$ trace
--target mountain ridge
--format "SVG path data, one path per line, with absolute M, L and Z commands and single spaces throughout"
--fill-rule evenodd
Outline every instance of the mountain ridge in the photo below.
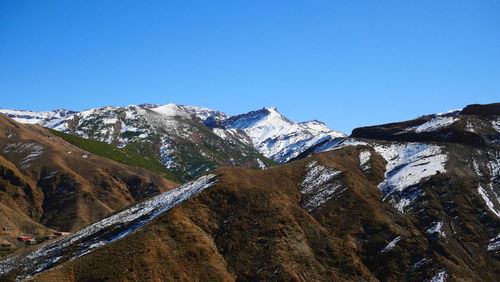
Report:
M 37 112 L 0 109 L 0 113 L 3 113 L 17 121 L 41 125 L 60 131 L 77 135 L 84 138 L 105 142 L 122 148 L 126 147 L 139 153 L 148 158 L 159 158 L 167 168 L 185 180 L 191 179 L 207 171 L 226 165 L 236 165 L 253 168 L 262 168 L 273 164 L 268 158 L 280 163 L 290 160 L 317 143 L 326 140 L 343 138 L 347 135 L 332 130 L 319 121 L 293 122 L 279 113 L 276 108 L 266 108 L 240 115 L 231 116 L 219 111 L 201 107 L 170 104 L 162 105 L 147 104 L 118 107 L 109 106 L 90 109 L 81 112 L 65 111 Z
M 165 192 L 154 198 L 125 209 L 119 214 L 139 216 L 123 224 L 107 218 L 93 226 L 106 226 L 88 235 L 71 237 L 67 241 L 55 242 L 45 247 L 56 252 L 31 253 L 31 258 L 47 253 L 47 258 L 30 261 L 30 255 L 11 256 L 1 264 L 0 277 L 10 279 L 31 277 L 35 281 L 127 280 L 142 279 L 150 280 L 183 279 L 238 281 L 270 280 L 323 281 L 330 279 L 376 281 L 497 281 L 500 276 L 500 184 L 499 126 L 500 114 L 472 115 L 466 114 L 452 121 L 441 115 L 421 117 L 416 120 L 377 126 L 373 128 L 388 132 L 385 136 L 368 135 L 363 138 L 350 137 L 324 144 L 294 161 L 262 170 L 254 170 L 238 167 L 220 168 L 178 189 L 187 192 L 181 204 L 164 208 L 148 204 L 163 202 L 156 199 L 171 199 L 177 192 Z M 484 144 L 466 142 L 447 133 L 467 130 L 479 136 Z M 404 140 L 393 140 L 400 132 L 407 132 Z

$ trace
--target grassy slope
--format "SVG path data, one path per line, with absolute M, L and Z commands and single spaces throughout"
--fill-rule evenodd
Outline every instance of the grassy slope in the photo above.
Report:
M 118 162 L 124 164 L 144 169 L 161 175 L 168 179 L 176 182 L 180 182 L 180 178 L 176 175 L 166 169 L 162 163 L 157 159 L 148 159 L 135 152 L 125 149 L 121 149 L 106 143 L 98 141 L 86 139 L 73 135 L 60 132 L 55 130 L 49 129 L 53 134 L 78 147 L 89 152 Z

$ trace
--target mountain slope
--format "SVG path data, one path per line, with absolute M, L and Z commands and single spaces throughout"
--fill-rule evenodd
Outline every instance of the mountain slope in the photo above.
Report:
M 102 142 L 89 139 L 85 139 L 75 135 L 65 133 L 51 129 L 49 129 L 51 133 L 63 139 L 67 142 L 93 154 L 116 161 L 123 164 L 145 169 L 163 176 L 175 182 L 180 182 L 180 178 L 175 175 L 171 172 L 167 170 L 165 166 L 156 158 L 146 158 L 136 152 L 122 148 L 118 148 L 112 145 Z
M 303 159 L 261 171 L 238 168 L 225 168 L 179 189 L 187 192 L 185 202 L 176 206 L 164 201 L 167 209 L 145 203 L 123 212 L 135 218 L 120 225 L 109 219 L 112 224 L 81 237 L 64 247 L 65 241 L 59 241 L 50 246 L 60 251 L 53 253 L 43 251 L 37 254 L 48 254 L 43 260 L 29 260 L 33 257 L 17 256 L 1 263 L 0 276 L 6 279 L 34 275 L 34 281 L 135 280 L 221 280 L 228 281 L 285 280 L 323 281 L 332 280 L 395 281 L 451 280 L 464 281 L 497 281 L 500 277 L 500 207 L 499 158 L 496 143 L 480 147 L 441 140 L 437 142 L 414 142 L 348 139 L 331 150 L 311 155 Z M 172 191 L 157 197 L 172 199 Z M 41 264 L 48 261 L 55 263 L 49 265 Z M 496 121 L 496 115 L 488 118 Z
M 361 140 L 366 139 L 408 142 L 422 142 L 455 143 L 473 146 L 494 148 L 499 146 L 500 141 L 498 135 L 500 131 L 500 102 L 495 104 L 479 105 L 470 105 L 460 110 L 451 111 L 446 113 L 426 115 L 412 120 L 387 124 L 357 128 L 352 131 L 350 138 L 342 139 L 326 140 L 311 146 L 293 159 L 298 159 L 303 158 L 313 153 L 322 152 L 346 145 L 361 144 Z
M 374 126 L 358 128 L 353 131 L 351 137 L 358 138 L 398 141 L 427 142 L 446 142 L 477 146 L 496 146 L 500 141 L 498 137 L 498 133 L 500 129 L 500 103 L 495 104 L 483 105 L 474 105 L 468 106 L 462 110 L 450 113 L 424 116 L 413 120 L 403 122 Z
M 24 125 L 0 115 L 0 202 L 4 215 L 1 221 L 3 227 L 7 226 L 13 229 L 11 236 L 14 232 L 33 233 L 32 227 L 41 225 L 49 229 L 68 231 L 77 230 L 93 222 L 137 201 L 172 188 L 178 185 L 144 169 L 127 166 L 90 153 L 66 142 L 46 129 L 36 125 Z M 13 220 L 4 222 L 8 217 Z M 17 220 L 23 217 L 27 220 Z
M 312 121 L 300 123 L 294 123 L 283 116 L 274 108 L 264 108 L 264 109 L 237 116 L 231 117 L 225 121 L 227 129 L 236 129 L 244 131 L 250 138 L 257 149 L 266 156 L 281 163 L 288 161 L 315 144 L 329 140 L 346 137 L 341 133 L 333 131 L 324 124 L 318 121 Z
M 104 107 L 71 114 L 60 119 L 56 122 L 52 120 L 48 121 L 34 118 L 43 114 L 37 114 L 31 121 L 38 121 L 40 125 L 47 126 L 59 131 L 76 135 L 88 139 L 105 142 L 124 149 L 138 153 L 147 158 L 160 160 L 167 169 L 183 181 L 190 179 L 221 166 L 230 166 L 234 165 L 255 168 L 273 165 L 274 163 L 261 155 L 252 145 L 241 141 L 237 139 L 226 141 L 215 134 L 187 109 L 173 104 L 161 106 L 152 105 L 117 107 Z M 10 110 L 4 111 L 15 119 L 23 115 L 18 110 L 14 116 Z M 25 116 L 30 115 L 29 111 Z
M 119 239 L 140 228 L 148 221 L 152 220 L 157 216 L 212 185 L 215 180 L 213 176 L 205 176 L 193 182 L 157 196 L 91 225 L 74 234 L 44 246 L 34 252 L 29 256 L 20 255 L 4 260 L 0 268 L 0 273 L 8 273 L 20 265 L 24 266 L 22 272 L 30 274 L 18 276 L 17 279 L 23 279 L 27 278 L 33 274 L 51 267 L 62 259 L 69 260 L 81 257 L 89 253 L 94 249 Z
M 229 116 L 221 112 L 205 108 L 168 104 L 163 106 L 148 104 L 138 106 L 116 107 L 106 107 L 78 112 L 65 112 L 59 115 L 55 112 L 31 112 L 0 109 L 1 112 L 19 121 L 39 124 L 60 131 L 77 135 L 84 138 L 105 142 L 140 154 L 148 158 L 161 160 L 167 168 L 183 180 L 187 180 L 221 166 L 241 166 L 251 168 L 262 168 L 272 166 L 275 162 L 286 162 L 318 143 L 344 137 L 345 135 L 331 130 L 323 123 L 316 121 L 297 123 L 291 122 L 273 108 L 268 108 L 236 116 Z

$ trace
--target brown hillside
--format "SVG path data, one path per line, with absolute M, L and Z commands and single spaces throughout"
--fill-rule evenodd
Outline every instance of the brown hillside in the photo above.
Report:
M 154 281 L 334 281 L 420 281 L 434 277 L 445 269 L 449 280 L 456 281 L 498 281 L 500 262 L 497 255 L 486 250 L 487 242 L 499 232 L 499 222 L 484 205 L 476 190 L 477 179 L 472 176 L 472 169 L 462 161 L 463 154 L 473 155 L 474 151 L 460 145 L 451 145 L 446 149 L 449 155 L 448 172 L 436 175 L 418 184 L 423 193 L 405 214 L 397 211 L 390 203 L 382 200 L 383 196 L 377 185 L 384 178 L 385 160 L 368 146 L 349 146 L 263 171 L 255 171 L 237 168 L 220 169 L 218 182 L 199 195 L 161 215 L 138 231 L 122 239 L 104 246 L 87 255 L 37 275 L 34 281 L 118 281 L 131 280 Z M 338 188 L 329 200 L 318 206 L 310 206 L 311 199 L 325 190 L 309 194 L 304 192 L 304 185 L 307 174 L 316 168 L 332 172 L 333 178 L 322 187 L 335 184 Z M 368 169 L 359 168 L 359 156 L 361 150 L 370 150 L 373 155 Z M 427 228 L 434 222 L 442 222 L 445 237 L 439 237 Z M 400 238 L 390 247 L 395 238 Z
M 55 136 L 47 130 L 39 126 L 20 124 L 0 114 L 0 228 L 8 227 L 13 229 L 9 236 L 20 232 L 29 233 L 45 233 L 51 230 L 74 231 L 144 198 L 174 188 L 176 184 L 150 172 L 128 166 L 91 154 L 76 147 Z

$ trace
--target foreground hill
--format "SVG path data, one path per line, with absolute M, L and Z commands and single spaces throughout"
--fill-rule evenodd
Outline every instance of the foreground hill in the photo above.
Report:
M 0 262 L 0 278 L 9 279 L 32 277 L 36 281 L 166 280 L 235 281 L 275 280 L 312 281 L 347 280 L 378 281 L 423 281 L 498 281 L 500 277 L 500 201 L 498 144 L 493 141 L 480 146 L 442 140 L 424 142 L 348 139 L 327 151 L 311 155 L 303 159 L 261 171 L 238 168 L 220 169 L 193 182 L 132 207 L 28 255 L 15 256 Z M 498 116 L 489 114 L 488 121 L 498 121 Z M 498 130 L 493 135 L 500 138 Z
M 67 142 L 41 126 L 20 124 L 0 114 L 0 228 L 7 230 L 2 236 L 10 240 L 20 233 L 44 235 L 54 230 L 65 231 L 75 231 L 89 224 L 131 204 L 173 188 L 177 184 L 149 171 L 119 163 L 87 152 Z M 108 150 L 117 149 L 111 146 Z

